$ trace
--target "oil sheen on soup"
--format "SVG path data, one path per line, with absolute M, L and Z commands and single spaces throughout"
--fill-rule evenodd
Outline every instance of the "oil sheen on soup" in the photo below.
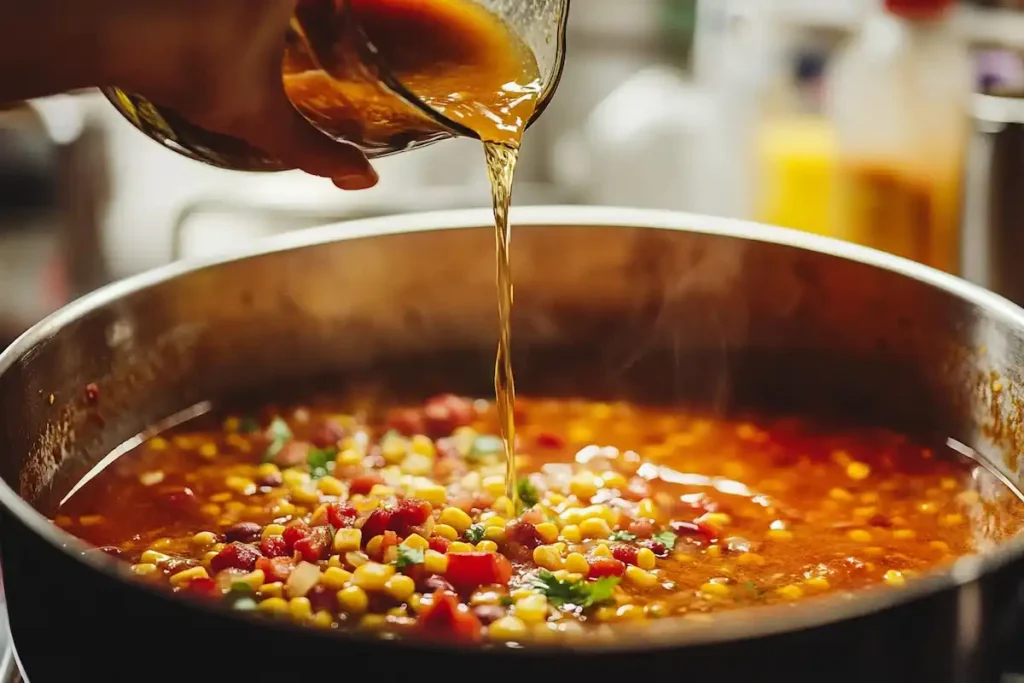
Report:
M 139 580 L 163 585 L 187 599 L 214 602 L 267 619 L 291 619 L 319 629 L 363 629 L 410 637 L 503 643 L 590 637 L 617 623 L 674 618 L 709 618 L 709 613 L 818 599 L 839 592 L 898 589 L 919 575 L 997 543 L 1018 530 L 1022 506 L 1014 493 L 984 468 L 944 447 L 932 449 L 885 430 L 823 428 L 792 419 L 720 420 L 664 408 L 580 400 L 518 399 L 517 406 L 518 509 L 506 495 L 503 445 L 493 404 L 444 394 L 419 405 L 360 412 L 343 399 L 317 399 L 306 405 L 204 414 L 148 439 L 87 480 L 56 512 L 56 524 L 118 558 Z

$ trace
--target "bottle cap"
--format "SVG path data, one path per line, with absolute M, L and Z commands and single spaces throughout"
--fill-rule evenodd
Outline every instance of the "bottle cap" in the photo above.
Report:
M 885 9 L 890 13 L 905 19 L 918 20 L 934 19 L 940 17 L 954 4 L 954 0 L 884 0 Z

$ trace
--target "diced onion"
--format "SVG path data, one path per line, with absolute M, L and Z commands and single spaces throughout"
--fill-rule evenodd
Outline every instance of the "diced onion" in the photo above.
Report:
M 289 576 L 286 583 L 286 587 L 289 597 L 304 597 L 314 586 L 318 584 L 321 578 L 321 572 L 318 566 L 307 562 L 301 562 Z

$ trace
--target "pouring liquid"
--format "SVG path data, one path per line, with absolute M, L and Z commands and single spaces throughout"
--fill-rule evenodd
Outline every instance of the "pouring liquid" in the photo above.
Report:
M 517 484 L 515 460 L 515 391 L 511 355 L 511 318 L 513 291 L 510 256 L 511 234 L 509 212 L 514 174 L 523 134 L 538 105 L 543 91 L 539 68 L 532 50 L 498 17 L 480 5 L 468 0 L 350 0 L 355 14 L 389 68 L 413 94 L 440 114 L 474 132 L 483 142 L 488 176 L 490 181 L 495 222 L 499 335 L 494 378 L 496 404 L 506 463 L 506 495 L 517 510 Z

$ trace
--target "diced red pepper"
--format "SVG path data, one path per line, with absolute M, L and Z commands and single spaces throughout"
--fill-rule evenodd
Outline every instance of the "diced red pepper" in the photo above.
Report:
M 293 550 L 298 553 L 306 562 L 315 563 L 327 557 L 333 540 L 330 527 L 317 527 L 310 530 L 306 536 L 294 543 Z
M 637 565 L 638 548 L 637 547 L 624 544 L 617 544 L 612 547 L 613 558 L 629 565 Z
M 202 598 L 220 598 L 221 592 L 215 581 L 209 578 L 197 578 L 192 580 L 186 585 L 184 590 L 187 594 Z
M 549 449 L 561 449 L 565 447 L 566 443 L 565 439 L 558 435 L 553 433 L 543 432 L 536 437 L 536 442 L 539 447 Z
M 422 412 L 414 409 L 397 409 L 391 411 L 388 415 L 386 421 L 387 427 L 398 432 L 404 436 L 409 437 L 420 434 L 424 434 L 425 430 L 424 421 Z
M 386 507 L 379 507 L 373 510 L 365 521 L 362 527 L 362 540 L 364 545 L 370 541 L 373 537 L 383 534 L 389 527 L 393 513 L 393 509 Z
M 227 545 L 215 556 L 210 560 L 210 569 L 215 573 L 228 569 L 238 569 L 248 571 L 252 571 L 261 555 L 259 551 L 253 546 L 237 542 L 233 542 Z
M 432 507 L 429 502 L 414 498 L 407 498 L 399 500 L 393 512 L 387 528 L 403 536 L 407 536 L 410 532 L 412 527 L 423 525 L 431 515 Z
M 306 537 L 309 533 L 309 528 L 304 524 L 298 524 L 287 526 L 282 534 L 282 536 L 289 553 L 293 551 L 296 543 Z
M 271 535 L 261 541 L 260 548 L 263 555 L 268 558 L 272 558 L 285 556 L 289 554 L 287 544 L 280 535 Z
M 368 495 L 375 485 L 383 484 L 384 481 L 380 474 L 373 472 L 369 472 L 352 478 L 349 489 L 351 495 Z
M 625 564 L 618 559 L 606 557 L 591 557 L 589 560 L 590 565 L 589 578 L 594 579 L 613 576 L 618 577 L 623 575 L 625 570 Z
M 482 625 L 478 618 L 464 605 L 460 603 L 457 597 L 443 590 L 437 590 L 433 595 L 432 603 L 419 615 L 418 625 L 425 634 L 431 637 L 445 637 L 452 636 L 459 640 L 472 641 L 479 641 L 482 636 Z
M 257 561 L 256 568 L 264 572 L 266 582 L 269 583 L 286 581 L 294 569 L 296 563 L 292 557 L 276 557 L 274 558 L 262 558 Z
M 440 553 L 447 553 L 449 546 L 451 542 L 446 538 L 436 535 L 432 535 L 429 540 L 429 547 L 430 549 Z
M 338 503 L 328 505 L 327 510 L 327 519 L 330 525 L 336 529 L 345 528 L 349 528 L 353 526 L 358 515 L 356 508 L 347 504 Z
M 444 577 L 459 590 L 467 590 L 481 586 L 494 584 L 507 585 L 512 575 L 512 569 L 510 561 L 501 554 L 491 552 L 467 552 L 463 553 L 448 553 L 448 566 Z
M 451 435 L 457 428 L 470 425 L 476 415 L 472 400 L 449 394 L 444 394 L 432 398 L 424 404 L 423 412 L 426 434 L 436 439 Z

